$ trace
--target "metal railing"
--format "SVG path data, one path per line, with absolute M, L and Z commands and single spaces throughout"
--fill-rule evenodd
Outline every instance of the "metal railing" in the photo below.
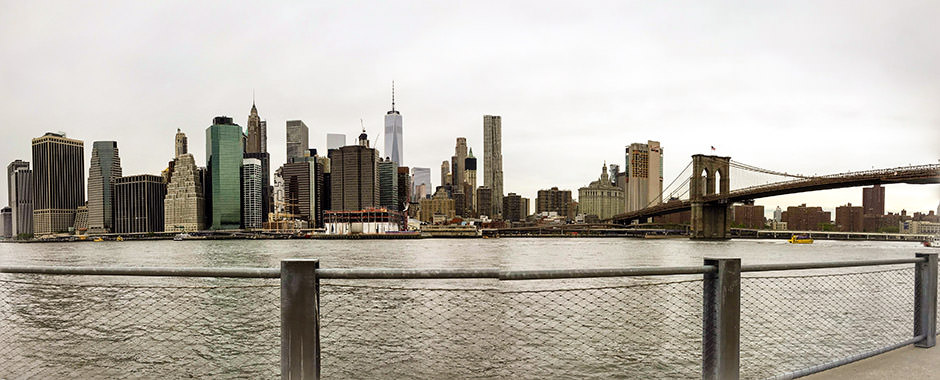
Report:
M 0 267 L 0 273 L 16 274 L 17 279 L 0 279 L 0 354 L 0 376 L 88 377 L 82 367 L 94 367 L 93 376 L 158 375 L 158 367 L 167 366 L 171 374 L 201 377 L 279 377 L 286 379 L 404 377 L 548 377 L 589 375 L 655 378 L 793 378 L 835 367 L 909 344 L 927 348 L 936 344 L 937 254 L 918 254 L 915 258 L 866 261 L 741 265 L 740 259 L 705 259 L 702 266 L 560 270 L 443 269 L 435 270 L 319 268 L 318 260 L 284 260 L 280 269 Z M 90 276 L 141 276 L 143 284 L 100 284 L 39 282 L 23 276 L 61 277 L 86 279 Z M 153 277 L 211 278 L 209 285 L 202 281 L 154 285 Z M 836 268 L 856 268 L 850 272 L 831 273 Z M 887 269 L 857 271 L 886 265 Z

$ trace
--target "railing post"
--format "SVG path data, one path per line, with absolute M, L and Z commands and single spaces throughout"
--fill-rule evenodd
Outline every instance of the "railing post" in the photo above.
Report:
M 922 258 L 926 258 L 925 262 L 916 263 L 915 270 L 915 297 L 914 336 L 926 335 L 924 339 L 914 345 L 917 347 L 929 348 L 934 346 L 936 342 L 937 284 L 938 267 L 937 266 L 937 253 L 917 253 L 915 257 Z
M 281 260 L 281 380 L 315 380 L 320 378 L 319 293 L 319 280 L 317 276 L 318 260 Z
M 740 280 L 741 266 L 739 258 L 722 258 L 718 259 L 704 258 L 704 264 L 708 266 L 714 266 L 718 268 L 717 272 L 705 273 L 703 285 L 703 326 L 702 357 L 702 379 L 708 379 L 735 380 L 739 379 L 740 305 Z

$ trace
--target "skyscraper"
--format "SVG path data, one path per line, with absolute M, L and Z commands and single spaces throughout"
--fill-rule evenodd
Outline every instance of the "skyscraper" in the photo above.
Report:
M 177 132 L 175 136 L 175 154 L 174 158 L 178 158 L 182 155 L 188 153 L 188 140 L 186 134 L 182 133 L 180 129 L 177 129 Z
M 170 232 L 197 231 L 205 229 L 205 201 L 202 177 L 192 154 L 185 153 L 176 158 L 171 179 L 167 186 L 167 191 L 164 200 L 164 231 Z
M 385 114 L 384 145 L 384 149 L 385 155 L 400 166 L 404 165 L 403 161 L 402 122 L 402 117 L 399 111 L 395 110 L 394 85 L 394 81 L 392 84 L 392 109 Z
M 492 209 L 488 214 L 494 218 L 502 214 L 503 182 L 502 160 L 501 147 L 501 116 L 484 115 L 483 119 L 484 133 L 484 180 L 483 186 L 492 189 L 492 196 L 491 201 Z
M 462 191 L 462 184 L 465 183 L 465 171 L 466 167 L 465 163 L 468 153 L 468 149 L 465 137 L 456 137 L 455 154 L 456 160 L 453 161 L 455 168 L 453 175 L 456 191 Z
M 476 202 L 477 204 L 476 193 L 477 184 L 476 173 L 477 161 L 472 153 L 472 149 L 469 149 L 469 154 L 464 161 L 465 175 L 464 173 L 465 183 L 469 186 L 465 186 L 465 188 L 469 188 L 468 198 L 470 201 L 469 209 L 476 210 Z
M 634 211 L 662 203 L 663 177 L 662 156 L 663 152 L 659 142 L 649 140 L 647 144 L 634 143 L 626 148 L 626 162 L 627 180 L 626 203 L 625 211 Z
M 282 166 L 281 171 L 284 190 L 284 202 L 286 213 L 290 214 L 293 218 L 308 221 L 310 225 L 319 227 L 323 225 L 322 217 L 324 196 L 324 182 L 323 164 L 315 154 L 306 161 L 289 163 Z
M 408 167 L 397 167 L 397 182 L 398 190 L 397 188 L 398 195 L 397 202 L 398 210 L 405 211 L 407 206 L 411 201 L 411 190 L 412 188 L 410 171 Z
M 240 170 L 243 158 L 242 140 L 242 128 L 232 122 L 231 117 L 215 117 L 212 125 L 206 129 L 206 147 L 208 178 L 208 189 L 206 193 L 206 200 L 209 217 L 209 229 L 238 229 L 241 223 L 240 192 Z
M 83 141 L 68 138 L 63 134 L 50 132 L 41 137 L 32 139 L 33 175 L 33 232 L 38 235 L 66 232 L 73 225 L 75 213 L 78 207 L 84 205 L 85 198 Z
M 253 102 L 246 127 L 247 141 L 245 148 L 245 153 L 256 153 L 267 152 L 266 145 L 266 122 L 261 120 L 255 104 Z
M 9 190 L 8 195 L 12 221 L 11 223 L 12 235 L 15 237 L 21 234 L 33 234 L 33 193 L 32 170 L 29 169 L 29 163 L 21 160 L 16 160 L 8 165 L 8 180 Z
M 111 232 L 113 228 L 112 190 L 113 180 L 122 176 L 122 172 L 119 154 L 116 141 L 94 141 L 88 179 L 88 232 L 93 233 L 104 233 Z
M 332 204 L 330 210 L 337 211 L 355 211 L 377 207 L 379 202 L 379 187 L 377 165 L 379 158 L 376 150 L 369 147 L 367 136 L 364 129 L 356 145 L 345 146 L 332 152 L 330 157 L 331 167 L 331 200 Z
M 450 165 L 448 161 L 444 160 L 441 165 L 441 186 L 446 186 L 450 184 L 450 181 L 448 180 L 450 173 Z
M 151 175 L 135 175 L 131 176 L 115 178 L 113 184 L 114 233 L 134 233 L 162 231 L 165 227 L 164 210 L 164 201 L 166 194 L 166 187 L 161 176 Z
M 256 229 L 261 228 L 262 218 L 262 166 L 261 160 L 254 158 L 246 158 L 242 160 L 241 173 L 241 208 L 242 228 L 247 229 Z
M 379 161 L 377 165 L 379 185 L 379 206 L 394 211 L 398 211 L 402 208 L 398 203 L 398 180 L 397 176 L 398 170 L 398 166 L 396 162 L 387 158 Z
M 3 207 L 0 211 L 0 237 L 9 238 L 13 238 L 12 221 L 12 207 Z
M 286 137 L 287 159 L 287 163 L 303 161 L 308 152 L 309 147 L 308 128 L 302 120 L 288 120 L 286 124 L 287 133 Z
M 865 215 L 884 215 L 885 188 L 880 185 L 875 185 L 869 188 L 863 188 L 863 211 Z

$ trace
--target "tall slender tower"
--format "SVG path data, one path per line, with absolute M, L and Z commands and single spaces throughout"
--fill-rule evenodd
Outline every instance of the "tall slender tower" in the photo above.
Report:
M 472 147 L 469 151 L 469 155 L 466 157 L 464 166 L 465 170 L 465 183 L 469 185 L 469 189 L 472 194 L 468 194 L 468 198 L 471 199 L 471 204 L 470 209 L 476 209 L 477 200 L 476 195 L 477 182 L 476 175 L 477 161 L 472 152 Z
M 254 102 L 253 102 L 248 119 L 247 126 L 247 139 L 244 156 L 245 159 L 256 159 L 260 161 L 261 175 L 260 185 L 257 196 L 260 200 L 261 208 L 260 213 L 262 221 L 267 220 L 268 214 L 273 210 L 273 199 L 272 197 L 273 189 L 270 184 L 270 157 L 266 147 L 266 121 L 261 120 Z M 255 187 L 242 187 L 251 191 L 255 191 Z
M 650 140 L 647 144 L 634 143 L 627 147 L 626 151 L 627 177 L 627 186 L 625 211 L 633 211 L 642 209 L 662 202 L 663 179 L 662 166 L 662 148 L 659 142 Z
M 455 187 L 462 191 L 463 185 L 465 182 L 465 162 L 468 150 L 466 139 L 465 137 L 457 137 L 456 139 L 454 164 L 453 179 Z
M 113 231 L 113 213 L 112 200 L 113 180 L 122 177 L 122 172 L 119 154 L 116 141 L 94 141 L 88 179 L 88 231 L 92 233 L 105 233 Z
M 385 155 L 400 166 L 404 166 L 403 160 L 402 125 L 402 117 L 399 111 L 395 110 L 394 85 L 392 81 L 392 109 L 388 111 L 385 117 L 384 144 L 384 149 Z
M 247 143 L 245 149 L 245 153 L 259 153 L 266 152 L 266 123 L 260 119 L 256 106 L 253 102 L 248 119 L 246 130 L 247 136 Z
M 20 234 L 33 234 L 33 183 L 32 179 L 33 173 L 28 162 L 20 160 L 16 160 L 8 165 L 9 204 L 12 210 L 12 235 L 15 237 Z
M 492 196 L 491 217 L 496 217 L 502 214 L 503 194 L 503 179 L 501 145 L 501 116 L 484 115 L 484 182 L 483 186 L 492 189 Z

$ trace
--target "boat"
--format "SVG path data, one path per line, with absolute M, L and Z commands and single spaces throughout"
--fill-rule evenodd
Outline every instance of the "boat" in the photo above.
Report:
M 936 248 L 940 248 L 940 236 L 933 236 L 930 240 L 926 240 L 922 242 L 924 247 Z
M 105 240 L 101 237 L 95 237 L 94 239 L 93 237 L 93 242 L 101 242 Z
M 115 241 L 122 242 L 120 241 L 124 241 L 124 238 L 120 236 L 116 237 Z
M 792 244 L 812 244 L 814 241 L 810 236 L 806 235 L 792 235 L 788 242 Z
M 173 239 L 175 241 L 180 241 L 185 240 L 191 238 L 191 237 L 192 236 L 187 233 L 182 233 L 175 235 Z

